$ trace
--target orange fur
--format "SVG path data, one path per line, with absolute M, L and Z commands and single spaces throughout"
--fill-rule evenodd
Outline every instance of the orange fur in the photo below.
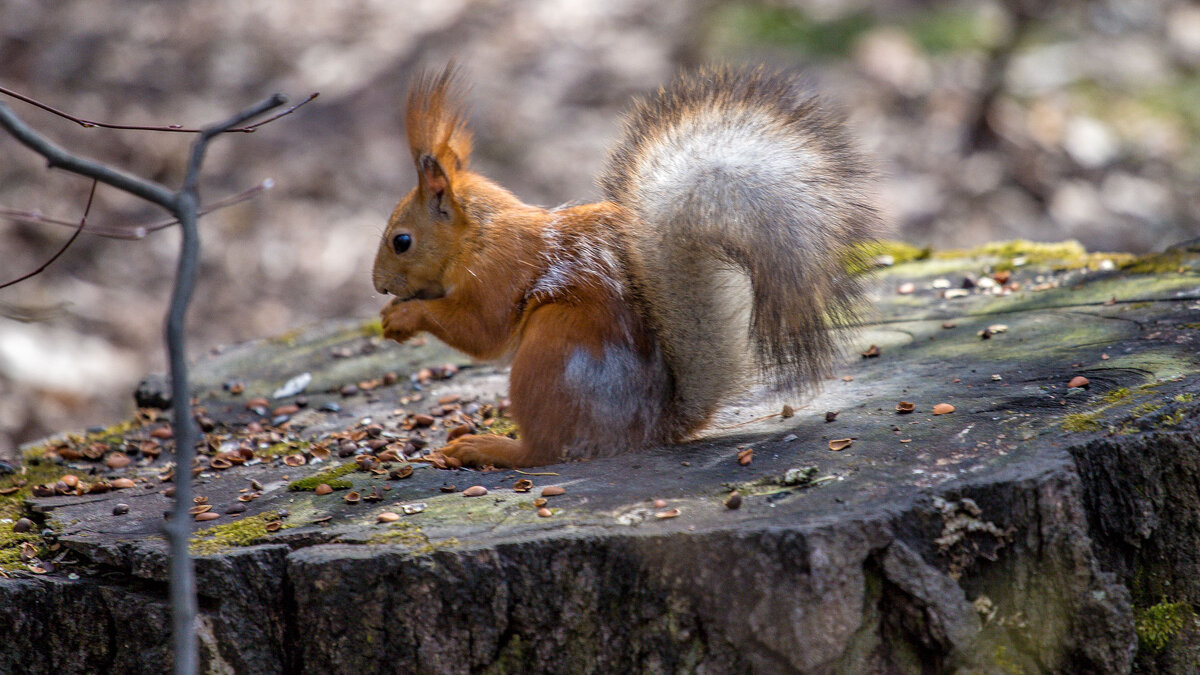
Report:
M 837 264 L 873 230 L 873 212 L 861 199 L 859 167 L 831 123 L 808 101 L 794 101 L 785 82 L 770 80 L 762 72 L 704 74 L 660 95 L 659 110 L 642 104 L 604 182 L 612 201 L 551 210 L 526 205 L 505 189 L 469 169 L 471 142 L 452 67 L 442 73 L 418 77 L 407 98 L 407 135 L 419 183 L 394 209 L 377 253 L 372 277 L 377 291 L 395 296 L 381 312 L 385 337 L 400 341 L 424 331 L 478 359 L 512 358 L 510 397 L 522 440 L 488 436 L 461 436 L 440 452 L 470 464 L 528 466 L 615 454 L 647 445 L 679 441 L 705 425 L 754 359 L 740 359 L 749 333 L 761 364 L 778 366 L 801 387 L 828 369 L 834 343 L 823 315 L 826 306 L 849 310 L 858 289 Z M 754 284 L 749 325 L 730 319 L 721 272 L 740 265 Z M 755 157 L 769 170 L 805 171 L 811 162 L 816 181 L 729 179 L 725 164 Z M 711 150 L 704 134 L 715 128 L 717 147 L 734 137 L 734 147 Z M 773 146 L 762 134 L 781 134 L 787 143 Z M 773 147 L 801 148 L 798 159 Z M 664 173 L 639 178 L 647 169 Z

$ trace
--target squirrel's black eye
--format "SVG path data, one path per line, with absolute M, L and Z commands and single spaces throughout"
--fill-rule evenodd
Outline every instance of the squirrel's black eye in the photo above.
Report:
M 396 254 L 401 254 L 408 250 L 412 243 L 412 235 L 405 233 L 394 235 L 391 243 Z

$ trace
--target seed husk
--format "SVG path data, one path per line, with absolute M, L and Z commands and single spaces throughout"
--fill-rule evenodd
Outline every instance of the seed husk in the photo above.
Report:
M 912 413 L 915 409 L 915 404 L 911 402 L 905 401 L 901 401 L 897 403 L 896 409 L 897 413 L 902 414 L 907 414 Z
M 414 471 L 413 467 L 409 464 L 405 464 L 401 466 L 391 470 L 388 474 L 389 479 L 395 480 L 408 478 L 412 476 Z
M 655 513 L 655 517 L 659 519 L 665 519 L 674 518 L 680 515 L 681 511 L 677 508 L 674 508 L 666 510 L 660 511 Z
M 1069 381 L 1068 386 L 1071 388 L 1085 388 L 1089 386 L 1090 382 L 1087 377 L 1079 376 L 1075 376 Z
M 199 504 L 190 508 L 188 512 L 192 515 L 198 515 L 207 512 L 211 511 L 213 505 L 207 504 Z
M 326 495 L 332 493 L 333 489 L 329 484 L 323 483 L 316 486 L 314 490 L 315 494 L 320 495 Z
M 210 461 L 210 467 L 214 469 L 222 470 L 231 468 L 234 465 L 229 460 L 219 457 L 213 457 Z
M 784 419 L 794 417 L 795 411 L 793 407 L 785 404 L 782 408 L 780 415 Z
M 357 491 L 352 491 L 344 496 L 344 501 L 349 504 L 359 503 L 361 496 Z
M 114 489 L 120 489 L 131 488 L 135 486 L 134 481 L 128 478 L 118 478 L 110 481 L 110 486 Z
M 953 405 L 946 403 L 939 403 L 934 406 L 932 410 L 934 415 L 941 415 L 951 413 L 955 411 L 955 407 Z
M 105 458 L 104 463 L 110 468 L 115 470 L 127 467 L 132 461 L 127 455 L 121 452 L 111 452 Z
M 476 485 L 467 488 L 461 492 L 464 497 L 474 497 L 486 495 L 488 491 L 484 486 Z
M 738 451 L 737 458 L 738 463 L 743 466 L 749 465 L 753 460 L 753 448 L 745 448 Z
M 743 498 L 738 491 L 734 490 L 727 497 L 724 502 L 724 504 L 728 509 L 735 510 L 741 506 Z
M 383 523 L 395 522 L 401 517 L 396 513 L 388 511 L 380 513 L 377 517 L 377 521 Z
M 548 503 L 547 499 L 539 497 L 534 499 L 532 503 L 536 507 L 540 507 L 544 506 Z
M 552 512 L 550 509 L 543 506 L 543 507 L 538 508 L 537 515 L 540 517 L 552 517 Z
M 303 466 L 307 461 L 303 454 L 292 454 L 284 457 L 283 461 L 286 466 L 295 467 Z
M 853 438 L 846 438 L 842 439 L 838 439 L 830 440 L 828 446 L 831 451 L 841 451 L 851 446 L 853 442 Z
M 878 346 L 873 344 L 865 351 L 861 353 L 863 358 L 875 358 L 880 356 L 881 350 Z
M 653 507 L 660 509 L 667 507 L 667 501 L 663 499 L 656 499 L 653 503 Z
M 282 526 L 281 521 L 276 520 L 265 523 L 265 527 L 266 531 L 270 532 L 274 532 L 280 530 Z
M 513 485 L 513 490 L 520 493 L 529 492 L 533 486 L 533 482 L 529 479 L 520 479 Z
M 241 502 L 248 502 L 253 500 L 257 498 L 259 494 L 253 493 L 249 493 L 247 494 L 239 495 L 237 499 Z
M 541 496 L 546 497 L 561 495 L 565 493 L 565 489 L 560 486 L 548 486 L 543 488 L 541 492 Z
M 205 512 L 196 514 L 194 517 L 195 520 L 199 522 L 214 520 L 220 517 L 220 514 L 210 511 Z

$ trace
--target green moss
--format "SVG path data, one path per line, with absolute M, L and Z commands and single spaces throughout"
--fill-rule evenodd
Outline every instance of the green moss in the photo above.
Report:
M 1131 414 L 1138 416 L 1143 416 L 1151 414 L 1163 407 L 1163 403 L 1147 402 L 1134 407 L 1131 411 Z
M 21 469 L 16 473 L 0 478 L 0 488 L 10 488 L 24 482 L 15 494 L 0 496 L 0 518 L 16 519 L 25 514 L 25 500 L 32 498 L 32 489 L 35 485 L 54 482 L 70 471 L 62 466 L 45 460 L 40 456 L 26 451 Z
M 1130 389 L 1123 387 L 1109 391 L 1103 396 L 1103 400 L 1108 403 L 1116 403 L 1128 398 L 1131 394 Z
M 1159 422 L 1159 425 L 1165 427 L 1171 427 L 1179 425 L 1187 419 L 1187 415 L 1185 409 L 1179 409 L 1171 413 L 1164 414 L 1162 418 Z
M 352 487 L 352 482 L 340 478 L 358 469 L 358 465 L 354 463 L 347 463 L 289 483 L 288 487 L 289 491 L 312 491 L 319 485 L 324 483 L 335 489 L 347 489 Z
M 1135 629 L 1138 637 L 1139 649 L 1155 653 L 1164 649 L 1194 615 L 1191 606 L 1185 602 L 1169 603 L 1164 601 L 1143 610 L 1135 610 Z
M 1173 399 L 1174 401 L 1180 403 L 1191 403 L 1196 399 L 1195 395 L 1191 393 L 1186 392 L 1176 395 Z
M 232 522 L 200 530 L 191 539 L 191 551 L 193 555 L 212 555 L 236 547 L 252 545 L 266 538 L 269 533 L 266 528 L 268 522 L 279 520 L 279 515 L 273 511 L 258 515 L 242 518 Z
M 305 452 L 312 444 L 307 441 L 293 441 L 275 443 L 264 449 L 256 451 L 256 454 L 261 457 L 270 457 L 286 455 Z
M 1103 427 L 1097 420 L 1097 413 L 1090 413 L 1086 414 L 1075 414 L 1067 415 L 1062 421 L 1061 425 L 1064 430 L 1070 432 L 1093 432 L 1100 431 Z
M 519 438 L 519 433 L 518 428 L 515 422 L 511 418 L 505 417 L 497 417 L 492 425 L 482 428 L 484 434 L 500 435 L 507 436 L 511 438 Z
M 40 536 L 37 532 L 17 533 L 12 531 L 12 524 L 6 523 L 0 525 L 0 569 L 12 570 L 17 569 L 25 569 L 25 565 L 20 560 L 21 545 L 26 542 L 37 544 L 40 540 Z
M 428 538 L 423 532 L 420 527 L 409 522 L 399 521 L 387 527 L 385 531 L 373 535 L 367 540 L 367 544 L 398 544 L 417 549 L 432 548 Z
M 1182 250 L 1172 250 L 1159 253 L 1148 254 L 1133 259 L 1120 266 L 1122 270 L 1131 274 L 1155 274 L 1176 272 L 1183 266 L 1185 257 L 1191 255 Z
M 365 337 L 383 337 L 383 331 L 381 319 L 377 319 L 379 318 L 363 322 L 360 327 L 361 334 Z

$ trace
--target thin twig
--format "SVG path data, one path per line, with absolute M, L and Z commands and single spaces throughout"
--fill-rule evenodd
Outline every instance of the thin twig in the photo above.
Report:
M 186 128 L 179 124 L 164 126 L 126 125 L 101 122 L 81 118 L 29 97 L 0 86 L 0 94 L 4 94 L 34 106 L 75 123 L 85 128 L 104 128 L 118 130 L 131 130 L 182 133 L 202 133 L 204 129 L 194 128 Z M 303 101 L 271 117 L 251 125 L 235 128 L 225 129 L 222 133 L 252 133 L 259 127 L 289 114 L 318 97 L 319 91 L 310 95 Z
M 166 526 L 169 550 L 169 591 L 172 607 L 173 640 L 176 675 L 193 675 L 198 669 L 196 626 L 197 603 L 195 592 L 194 571 L 189 549 L 191 519 L 188 509 L 192 506 L 191 469 L 194 461 L 197 431 L 191 412 L 185 349 L 185 321 L 187 309 L 192 297 L 199 265 L 199 239 L 196 225 L 199 172 L 211 138 L 286 103 L 286 96 L 276 95 L 221 122 L 204 128 L 193 143 L 183 185 L 175 195 L 172 213 L 179 221 L 182 235 L 176 277 L 166 323 L 166 337 L 170 368 L 175 449 L 176 475 L 180 477 L 176 484 L 175 500 L 171 519 Z
M 14 285 L 39 274 L 62 255 L 71 245 L 83 230 L 86 223 L 88 214 L 90 211 L 98 182 L 93 180 L 84 212 L 74 232 L 71 236 L 58 251 L 35 270 L 18 278 L 0 285 L 0 289 Z
M 172 218 L 148 225 L 130 226 L 115 226 L 93 225 L 84 229 L 87 234 L 109 238 L 129 240 L 140 240 L 149 234 L 178 224 L 178 218 Z M 248 200 L 274 187 L 274 180 L 269 178 L 260 183 L 239 193 L 214 202 L 198 210 L 196 215 L 199 217 Z M 52 218 L 37 212 L 0 207 L 0 218 L 32 224 L 47 224 L 76 227 L 77 223 L 63 219 Z

